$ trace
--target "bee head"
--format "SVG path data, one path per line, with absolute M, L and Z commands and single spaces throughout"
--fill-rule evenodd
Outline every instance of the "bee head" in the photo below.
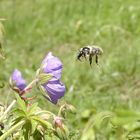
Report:
M 84 47 L 80 49 L 77 55 L 77 59 L 81 60 L 80 59 L 80 57 L 83 57 L 81 56 L 85 57 L 89 55 L 90 53 L 90 48 L 88 47 Z
M 83 54 L 82 47 L 77 54 L 77 59 L 80 60 L 82 60 L 79 58 L 81 58 Z

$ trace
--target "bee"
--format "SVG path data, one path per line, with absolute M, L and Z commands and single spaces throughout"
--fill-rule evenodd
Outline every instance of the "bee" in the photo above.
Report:
M 81 61 L 81 57 L 84 57 L 86 60 L 88 57 L 90 65 L 92 64 L 92 60 L 95 55 L 95 61 L 98 66 L 98 56 L 102 54 L 103 54 L 103 52 L 102 48 L 101 48 L 97 46 L 93 45 L 94 46 L 87 46 L 80 49 L 77 55 L 77 59 L 80 61 Z

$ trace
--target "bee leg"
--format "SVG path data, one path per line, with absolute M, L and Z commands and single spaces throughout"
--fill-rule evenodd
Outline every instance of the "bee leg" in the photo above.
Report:
M 81 53 L 79 53 L 77 57 L 77 58 L 80 62 L 82 60 L 79 58 L 81 58 L 83 54 Z
M 86 60 L 87 60 L 86 55 L 87 54 L 83 54 L 83 55 L 85 59 Z
M 81 61 L 80 57 L 79 59 L 78 57 L 77 60 Z
M 95 56 L 95 61 L 97 65 L 99 65 L 98 62 L 98 55 Z
M 92 61 L 92 55 L 89 55 L 89 59 L 90 65 L 91 67 Z

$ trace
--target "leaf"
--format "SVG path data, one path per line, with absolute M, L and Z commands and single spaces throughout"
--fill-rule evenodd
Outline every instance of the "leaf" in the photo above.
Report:
M 111 119 L 112 124 L 115 125 L 123 125 L 127 124 L 132 123 L 138 120 L 140 118 L 134 118 L 136 117 L 132 118 L 134 117 L 127 117 L 129 118 L 125 117 L 127 118 L 122 117 L 124 118 L 117 117 L 113 117 L 115 118 Z
M 25 121 L 27 122 L 23 125 L 22 130 L 23 128 L 23 133 L 25 140 L 29 140 L 30 138 L 32 127 L 31 122 L 29 121 Z
M 33 139 L 36 140 L 42 140 L 43 136 L 44 137 L 42 133 L 38 130 L 36 129 L 33 134 Z
M 87 109 L 83 111 L 82 114 L 82 118 L 85 119 L 90 117 L 91 115 L 91 110 Z
M 35 103 L 29 108 L 28 112 L 31 116 L 32 114 L 33 116 L 34 112 L 35 114 L 37 109 L 38 103 Z
M 32 134 L 36 131 L 38 123 L 36 120 L 31 119 L 30 122 L 31 120 L 32 129 L 31 130 L 31 134 Z
M 15 125 L 22 120 L 23 120 L 23 117 L 19 117 L 13 120 L 14 123 L 12 125 L 14 126 Z
M 51 99 L 48 94 L 47 94 L 45 89 L 42 85 L 38 84 L 38 87 L 41 92 L 45 98 L 46 98 L 51 101 Z
M 26 115 L 27 110 L 26 109 L 26 104 L 25 103 L 18 94 L 15 94 L 17 101 L 17 103 L 20 109 L 24 111 Z
M 48 129 L 53 129 L 52 124 L 36 116 L 34 116 L 31 118 L 35 120 L 44 127 Z
M 135 116 L 139 116 L 140 118 L 140 113 L 135 111 L 124 109 L 126 110 L 122 109 L 119 109 L 115 111 L 116 115 L 122 117 Z
M 100 129 L 101 125 L 103 122 L 104 121 L 107 119 L 112 118 L 113 117 L 113 113 L 108 111 L 103 111 L 105 112 L 101 112 L 96 115 L 94 119 L 94 126 L 96 126 L 96 128 Z
M 65 107 L 67 111 L 71 113 L 76 114 L 76 109 L 73 105 L 67 104 L 66 103 L 66 107 Z
M 65 133 L 65 131 L 61 129 L 59 128 L 60 127 L 56 128 L 56 136 L 60 138 L 62 140 L 69 140 L 67 133 Z
M 26 115 L 24 111 L 18 108 L 17 108 L 13 110 L 13 114 L 14 113 L 19 117 L 25 117 Z
M 69 131 L 67 127 L 65 126 L 67 125 L 63 125 L 64 133 L 65 131 L 65 136 L 64 137 L 68 139 L 69 139 Z
M 47 81 L 48 83 L 48 79 L 49 81 L 52 77 L 52 74 L 40 73 L 39 73 L 38 77 L 39 81 L 39 85 L 40 83 L 41 85 L 46 83 Z
M 93 129 L 91 128 L 89 129 L 87 130 L 89 131 L 85 131 L 87 132 L 82 134 L 84 135 L 82 135 L 80 140 L 95 140 L 95 133 Z
M 130 123 L 132 123 L 139 120 L 140 118 L 140 113 L 138 112 L 133 111 L 129 110 L 123 110 L 121 109 L 116 111 L 116 115 L 113 119 L 112 117 L 112 123 L 116 125 L 122 125 Z
M 4 134 L 3 133 L 0 129 L 0 136 Z

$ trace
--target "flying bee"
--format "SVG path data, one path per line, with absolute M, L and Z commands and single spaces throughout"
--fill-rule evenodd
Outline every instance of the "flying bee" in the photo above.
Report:
M 92 63 L 92 59 L 95 55 L 95 61 L 98 66 L 98 56 L 102 54 L 103 52 L 103 51 L 100 47 L 96 46 L 92 45 L 94 46 L 87 46 L 80 49 L 77 56 L 77 59 L 81 61 L 81 57 L 84 57 L 86 60 L 88 58 L 91 66 Z

